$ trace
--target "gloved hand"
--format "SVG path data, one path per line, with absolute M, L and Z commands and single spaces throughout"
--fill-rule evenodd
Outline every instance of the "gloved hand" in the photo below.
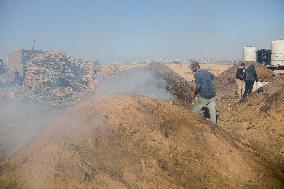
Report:
M 194 99 L 196 98 L 196 93 L 194 91 L 191 95 L 191 98 Z

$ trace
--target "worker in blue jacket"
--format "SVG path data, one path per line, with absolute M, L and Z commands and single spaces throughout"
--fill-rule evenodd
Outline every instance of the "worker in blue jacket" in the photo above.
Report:
M 209 112 L 210 117 L 210 121 L 215 124 L 217 124 L 216 110 L 216 106 L 215 99 L 216 94 L 213 83 L 214 75 L 209 72 L 206 70 L 200 69 L 199 63 L 194 61 L 190 64 L 190 69 L 194 72 L 195 86 L 196 84 L 195 89 L 193 93 L 192 94 L 192 99 L 196 99 L 193 104 L 192 107 L 192 111 L 195 112 L 203 112 L 205 107 L 206 108 L 207 108 Z

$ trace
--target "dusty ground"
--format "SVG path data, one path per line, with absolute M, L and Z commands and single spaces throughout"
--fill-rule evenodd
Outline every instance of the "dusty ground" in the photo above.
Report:
M 284 186 L 273 177 L 272 173 L 263 166 L 257 163 L 250 155 L 235 144 L 232 140 L 217 129 L 211 127 L 197 115 L 195 115 L 181 107 L 165 102 L 144 97 L 133 97 L 122 96 L 114 97 L 91 99 L 79 105 L 74 109 L 62 115 L 36 139 L 33 143 L 10 158 L 1 167 L 0 188 L 130 188 L 258 188 L 280 188 Z
M 0 164 L 0 188 L 194 188 L 284 188 L 283 171 L 284 138 L 283 121 L 284 78 L 279 77 L 274 80 L 259 93 L 254 93 L 245 100 L 237 102 L 235 98 L 223 98 L 228 94 L 233 96 L 235 83 L 230 78 L 234 77 L 234 70 L 238 65 L 227 70 L 224 74 L 219 74 L 215 82 L 218 95 L 217 100 L 219 115 L 219 127 L 213 127 L 198 114 L 191 113 L 189 109 L 192 83 L 185 82 L 191 78 L 182 74 L 186 73 L 185 65 L 176 64 L 172 67 L 155 64 L 146 68 L 154 71 L 158 79 L 164 79 L 174 97 L 174 101 L 164 101 L 143 96 L 120 95 L 104 97 L 104 96 L 89 98 L 63 112 L 47 127 L 38 136 L 34 141 L 11 156 L 5 161 Z M 269 70 L 257 66 L 257 70 L 262 77 L 271 79 Z M 178 73 L 173 73 L 171 69 Z

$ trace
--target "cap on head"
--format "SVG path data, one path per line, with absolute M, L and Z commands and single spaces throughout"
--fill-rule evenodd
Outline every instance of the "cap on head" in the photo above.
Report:
M 200 67 L 198 62 L 196 61 L 192 61 L 190 65 L 190 68 L 199 68 Z

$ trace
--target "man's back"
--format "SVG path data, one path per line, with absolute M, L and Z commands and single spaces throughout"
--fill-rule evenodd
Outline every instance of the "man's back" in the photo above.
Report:
M 200 89 L 199 93 L 200 97 L 207 99 L 210 99 L 216 96 L 216 94 L 212 80 L 214 79 L 214 75 L 209 72 L 205 70 L 199 69 L 199 71 L 198 69 L 194 75 L 194 76 L 196 83 L 197 87 L 201 88 Z
M 252 63 L 251 66 L 250 64 L 246 70 L 246 80 L 254 81 L 258 80 L 257 77 L 257 75 L 255 67 Z
M 244 71 L 242 67 L 238 67 L 240 68 L 237 68 L 236 75 L 236 79 L 244 80 L 245 78 L 245 76 Z

